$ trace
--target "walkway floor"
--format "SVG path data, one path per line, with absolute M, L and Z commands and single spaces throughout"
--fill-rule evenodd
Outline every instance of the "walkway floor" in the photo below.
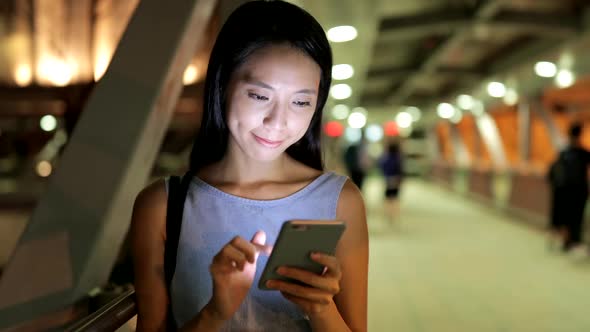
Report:
M 379 178 L 369 178 L 366 183 L 364 194 L 369 212 L 370 246 L 371 250 L 369 284 L 369 331 L 434 332 L 492 331 L 513 332 L 575 332 L 590 331 L 590 260 L 576 261 L 562 254 L 548 251 L 541 232 L 474 202 L 470 202 L 442 188 L 418 180 L 407 182 L 402 194 L 400 219 L 388 226 L 382 215 L 381 204 L 383 185 Z

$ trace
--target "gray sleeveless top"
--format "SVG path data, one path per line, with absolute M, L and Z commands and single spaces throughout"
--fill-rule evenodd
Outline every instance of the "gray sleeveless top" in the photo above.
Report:
M 176 268 L 171 287 L 171 295 L 172 309 L 178 326 L 182 326 L 196 315 L 212 297 L 212 281 L 209 272 L 209 267 L 215 254 L 237 234 L 249 241 L 257 230 L 264 230 L 267 235 L 267 244 L 274 244 L 282 223 L 288 220 L 299 219 L 335 219 L 338 199 L 343 185 L 347 178 L 327 171 L 299 191 L 284 198 L 272 200 L 252 200 L 228 194 L 210 185 L 195 177 L 190 185 L 185 203 L 176 261 Z M 252 287 L 239 309 L 225 325 L 222 331 L 311 331 L 310 326 L 303 313 L 296 305 L 288 301 L 277 291 L 262 291 L 257 288 L 259 278 L 268 258 L 260 255 L 257 261 L 257 271 Z

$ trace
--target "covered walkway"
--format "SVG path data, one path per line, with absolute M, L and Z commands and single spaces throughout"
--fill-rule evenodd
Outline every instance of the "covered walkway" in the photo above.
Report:
M 369 306 L 369 331 L 403 331 L 408 332 L 429 331 L 444 332 L 467 331 L 542 332 L 546 331 L 573 332 L 590 331 L 590 260 L 576 261 L 562 254 L 548 251 L 542 231 L 477 203 L 429 183 L 418 180 L 407 182 L 402 194 L 400 219 L 392 226 L 388 226 L 382 216 L 380 202 L 383 185 L 378 177 L 367 179 L 364 193 L 368 208 L 371 243 Z

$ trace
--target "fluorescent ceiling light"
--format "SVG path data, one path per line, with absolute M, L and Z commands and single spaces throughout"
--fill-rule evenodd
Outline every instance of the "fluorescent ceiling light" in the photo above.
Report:
M 327 35 L 328 39 L 333 42 L 344 42 L 348 41 L 353 40 L 357 37 L 357 29 L 352 26 L 338 26 L 328 30 Z
M 339 65 L 334 65 L 332 68 L 332 78 L 336 80 L 344 80 L 349 78 L 353 76 L 354 74 L 354 70 L 352 66 L 348 64 L 337 64 Z
M 534 68 L 537 75 L 541 77 L 554 77 L 557 73 L 557 68 L 555 64 L 551 62 L 543 61 L 536 63 Z
M 352 93 L 352 89 L 351 88 L 348 84 L 337 84 L 331 87 L 331 96 L 335 99 L 340 100 L 345 99 L 350 97 Z

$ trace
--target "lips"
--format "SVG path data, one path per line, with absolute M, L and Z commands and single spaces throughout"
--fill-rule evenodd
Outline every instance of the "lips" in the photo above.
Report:
M 275 148 L 279 146 L 284 142 L 282 141 L 278 141 L 268 140 L 260 137 L 254 134 L 253 135 L 257 142 L 264 146 L 271 148 Z

